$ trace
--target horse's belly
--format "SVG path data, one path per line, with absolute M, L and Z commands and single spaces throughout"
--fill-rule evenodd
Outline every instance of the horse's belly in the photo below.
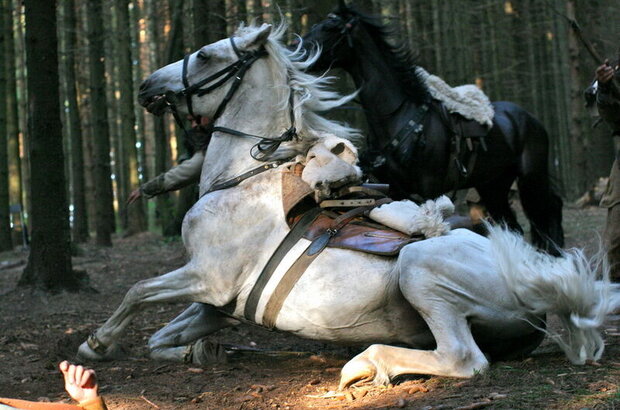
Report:
M 283 306 L 276 323 L 278 329 L 292 332 L 302 337 L 342 343 L 391 343 L 398 342 L 412 345 L 427 346 L 433 340 L 424 321 L 403 297 L 398 287 L 398 279 L 394 268 L 396 259 L 363 254 L 358 252 L 335 249 L 327 249 L 313 263 L 289 295 Z

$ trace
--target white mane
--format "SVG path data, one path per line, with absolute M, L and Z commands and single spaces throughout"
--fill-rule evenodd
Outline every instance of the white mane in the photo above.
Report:
M 265 45 L 269 55 L 268 59 L 273 75 L 275 84 L 288 84 L 275 91 L 280 94 L 277 109 L 285 112 L 289 111 L 289 104 L 290 88 L 294 93 L 294 105 L 293 109 L 296 129 L 299 137 L 297 141 L 283 144 L 269 159 L 287 158 L 296 154 L 305 153 L 313 143 L 329 134 L 355 142 L 360 140 L 361 136 L 358 130 L 336 121 L 325 118 L 320 113 L 328 111 L 353 99 L 356 94 L 343 96 L 329 88 L 335 77 L 317 76 L 303 72 L 319 57 L 320 49 L 317 53 L 309 54 L 300 45 L 294 50 L 290 50 L 283 46 L 281 40 L 287 28 L 285 22 L 274 27 Z M 235 35 L 240 36 L 258 29 L 256 25 L 252 24 L 246 27 L 242 24 L 237 30 Z

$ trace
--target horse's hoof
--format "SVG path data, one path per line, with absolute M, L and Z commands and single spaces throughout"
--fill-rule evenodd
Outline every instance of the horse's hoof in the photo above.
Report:
M 83 342 L 78 349 L 77 356 L 76 354 L 78 360 L 89 361 L 106 361 L 120 359 L 124 358 L 126 355 L 120 347 L 119 345 L 115 344 L 107 348 L 105 354 L 98 353 L 91 349 L 87 342 Z
M 192 345 L 191 362 L 198 365 L 204 365 L 218 363 L 223 363 L 227 362 L 227 357 L 225 349 L 221 344 L 204 339 L 200 339 Z
M 340 379 L 339 390 L 345 389 L 354 383 L 359 382 L 369 382 L 375 380 L 377 373 L 377 368 L 369 359 L 356 357 L 348 362 L 341 371 L 341 377 Z

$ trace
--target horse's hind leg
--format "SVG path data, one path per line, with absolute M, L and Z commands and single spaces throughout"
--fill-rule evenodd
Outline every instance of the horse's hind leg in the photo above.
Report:
M 219 330 L 240 323 L 235 320 L 220 313 L 214 306 L 201 303 L 194 303 L 178 316 L 174 320 L 158 331 L 150 338 L 149 343 L 150 354 L 152 359 L 182 362 L 190 362 L 196 364 L 205 364 L 209 362 L 222 360 L 224 351 L 216 345 L 200 339 Z
M 78 355 L 83 358 L 95 360 L 102 360 L 110 357 L 114 357 L 115 343 L 136 314 L 149 304 L 173 301 L 177 302 L 182 301 L 192 302 L 204 300 L 206 291 L 204 284 L 200 280 L 201 275 L 189 264 L 162 276 L 141 281 L 132 286 L 126 294 L 124 300 L 109 319 L 85 342 L 79 348 Z
M 488 361 L 473 339 L 463 307 L 454 302 L 461 296 L 447 287 L 446 277 L 441 277 L 441 273 L 422 268 L 403 268 L 400 277 L 400 287 L 404 296 L 421 315 L 426 322 L 436 341 L 436 350 L 430 351 L 382 345 L 373 345 L 347 363 L 341 371 L 340 390 L 359 380 L 371 379 L 378 384 L 386 384 L 393 378 L 402 374 L 427 374 L 456 377 L 470 377 L 488 367 Z M 407 256 L 401 255 L 400 266 L 407 266 Z

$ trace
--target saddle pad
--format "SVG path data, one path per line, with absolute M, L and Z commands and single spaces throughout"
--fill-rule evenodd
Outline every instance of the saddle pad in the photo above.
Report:
M 423 239 L 420 237 L 411 237 L 404 233 L 373 223 L 366 223 L 363 218 L 357 218 L 340 229 L 329 241 L 327 246 L 330 247 L 353 250 L 377 255 L 388 256 L 396 256 L 404 246 L 408 244 Z M 334 218 L 322 212 L 313 222 L 306 232 L 303 237 L 311 241 L 324 234 L 331 225 Z

